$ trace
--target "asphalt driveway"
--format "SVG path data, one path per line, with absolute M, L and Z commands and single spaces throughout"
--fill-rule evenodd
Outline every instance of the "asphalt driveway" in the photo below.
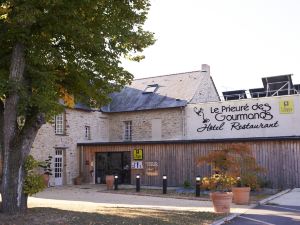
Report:
M 225 224 L 236 225 L 264 225 L 262 224 L 269 225 L 300 225 L 300 188 L 297 188 L 269 202 L 268 204 L 259 206 L 253 209 L 248 210 L 245 214 L 243 214 L 228 222 Z

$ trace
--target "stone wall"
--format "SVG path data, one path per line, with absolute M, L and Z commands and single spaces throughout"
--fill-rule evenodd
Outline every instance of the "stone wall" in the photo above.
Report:
M 67 109 L 65 113 L 66 131 L 65 135 L 56 135 L 54 122 L 43 125 L 39 131 L 32 148 L 31 153 L 35 158 L 39 160 L 43 160 L 47 159 L 50 154 L 53 158 L 52 168 L 54 168 L 54 163 L 55 149 L 60 148 L 64 149 L 64 184 L 73 184 L 73 178 L 77 176 L 79 172 L 79 159 L 77 147 L 77 142 L 91 142 L 104 141 L 108 139 L 107 125 L 105 116 L 98 112 L 85 111 L 81 110 Z M 85 136 L 85 126 L 90 126 L 91 132 L 91 139 L 86 141 Z M 50 184 L 54 186 L 54 172 L 50 180 Z
M 163 109 L 142 111 L 115 113 L 109 113 L 109 141 L 113 142 L 122 141 L 124 140 L 124 121 L 132 121 L 132 141 L 141 141 L 162 140 L 169 140 L 182 139 L 184 134 L 183 130 L 184 128 L 183 122 L 183 118 L 184 114 L 183 109 L 177 108 L 171 109 Z M 157 119 L 161 119 L 161 138 L 156 137 L 155 140 L 152 136 L 152 121 Z

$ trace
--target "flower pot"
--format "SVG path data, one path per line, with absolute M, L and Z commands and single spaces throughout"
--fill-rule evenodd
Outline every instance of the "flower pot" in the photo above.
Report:
M 49 187 L 49 178 L 50 180 L 49 174 L 42 174 L 43 180 L 46 187 Z
M 74 184 L 77 185 L 81 185 L 82 183 L 82 177 L 77 177 L 75 178 L 74 179 Z
M 229 213 L 230 211 L 230 204 L 232 203 L 232 199 L 233 195 L 232 192 L 212 192 L 211 194 L 210 192 L 210 197 L 213 203 L 215 213 Z
M 232 188 L 233 198 L 233 202 L 236 204 L 249 204 L 250 192 L 250 187 L 234 187 Z
M 113 190 L 114 180 L 114 176 L 112 175 L 106 175 L 106 182 L 107 190 Z

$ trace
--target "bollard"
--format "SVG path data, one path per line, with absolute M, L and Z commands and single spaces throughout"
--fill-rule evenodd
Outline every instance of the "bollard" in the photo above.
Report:
M 140 192 L 140 176 L 138 173 L 136 176 L 136 192 Z
M 114 190 L 118 190 L 118 175 L 115 175 L 114 178 Z
M 200 182 L 201 184 L 200 180 L 201 182 L 201 177 L 199 176 L 197 176 L 196 179 L 196 197 L 200 197 Z
M 165 175 L 163 175 L 163 194 L 167 194 L 167 176 Z

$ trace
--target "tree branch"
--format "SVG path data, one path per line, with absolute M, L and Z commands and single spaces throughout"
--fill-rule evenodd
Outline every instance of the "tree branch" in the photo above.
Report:
M 46 123 L 45 114 L 43 113 L 38 113 L 37 110 L 31 110 L 33 111 L 30 115 L 26 116 L 25 123 L 18 138 L 19 141 L 17 142 L 20 146 L 23 157 L 26 157 L 29 153 L 31 149 L 31 147 L 38 132 L 42 125 Z

